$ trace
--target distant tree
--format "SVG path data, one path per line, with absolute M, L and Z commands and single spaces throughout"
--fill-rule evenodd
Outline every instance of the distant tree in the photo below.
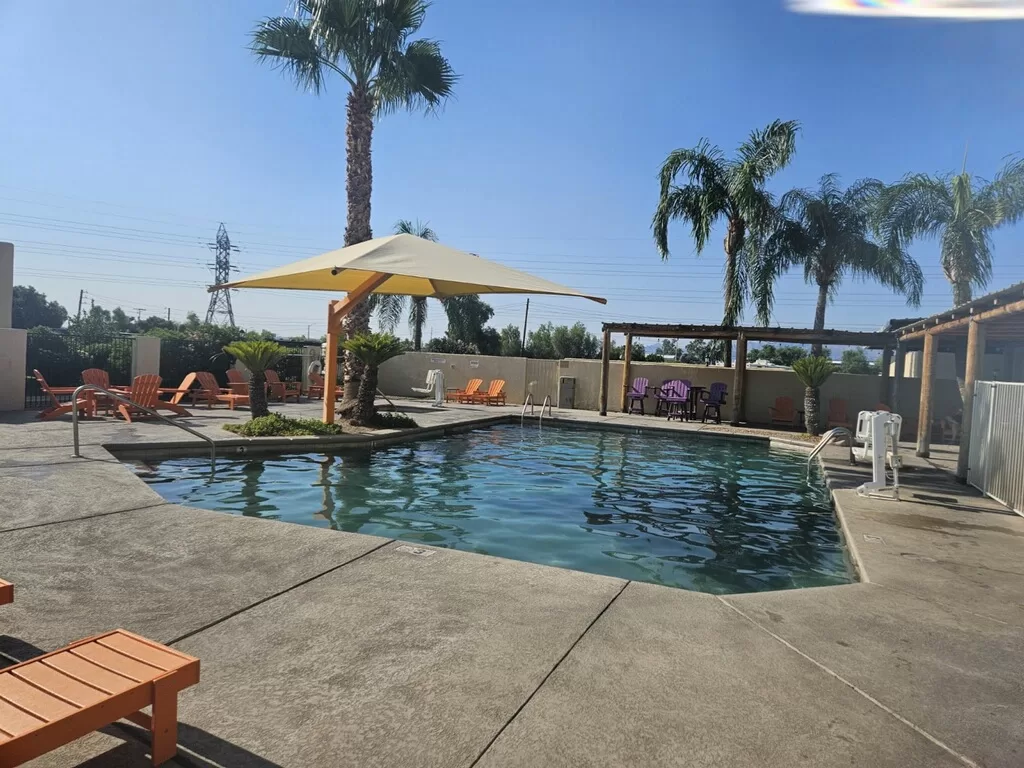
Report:
M 25 329 L 39 327 L 60 328 L 68 318 L 68 314 L 65 308 L 56 301 L 47 301 L 46 295 L 37 291 L 34 287 L 17 285 L 13 289 L 13 300 L 12 323 L 13 327 Z
M 115 330 L 122 333 L 132 331 L 133 322 L 131 318 L 125 313 L 123 309 L 119 307 L 115 307 L 111 312 L 111 321 Z
M 785 345 L 777 346 L 767 342 L 759 348 L 750 350 L 748 354 L 748 361 L 753 362 L 760 360 L 776 365 L 791 367 L 796 361 L 808 356 L 808 352 L 804 347 L 793 345 Z
M 690 224 L 697 253 L 701 253 L 710 239 L 712 228 L 720 219 L 726 222 L 724 295 L 725 299 L 723 325 L 734 326 L 740 320 L 747 291 L 746 262 L 754 258 L 757 243 L 764 237 L 776 217 L 771 195 L 765 189 L 765 182 L 777 172 L 787 166 L 795 151 L 796 136 L 799 127 L 797 122 L 776 120 L 760 131 L 755 131 L 740 145 L 736 157 L 727 160 L 720 148 L 703 139 L 693 148 L 673 150 L 663 163 L 660 174 L 660 196 L 652 224 L 656 247 L 664 260 L 669 257 L 668 232 L 670 221 L 680 220 Z M 731 365 L 731 344 L 726 349 L 726 365 Z M 675 183 L 679 174 L 685 175 L 686 183 L 681 186 Z
M 974 289 L 985 289 L 992 272 L 991 232 L 1004 224 L 1012 223 L 1024 216 L 1024 159 L 1010 160 L 991 183 L 966 173 L 966 158 L 960 175 L 931 176 L 924 174 L 911 174 L 882 192 L 875 210 L 875 227 L 886 243 L 893 248 L 902 248 L 917 237 L 940 238 L 940 265 L 953 291 L 953 304 L 958 306 L 971 301 Z
M 522 346 L 521 333 L 519 327 L 514 324 L 509 324 L 500 331 L 500 354 L 503 356 L 517 356 L 521 355 L 523 351 Z
M 444 299 L 443 306 L 448 320 L 447 337 L 476 346 L 482 354 L 487 354 L 484 348 L 500 346 L 500 340 L 488 338 L 485 328 L 487 322 L 493 317 L 494 311 L 490 305 L 480 299 L 479 295 L 465 295 Z
M 843 280 L 847 277 L 876 281 L 905 297 L 909 305 L 918 306 L 925 281 L 920 267 L 901 246 L 898 239 L 891 239 L 883 247 L 872 241 L 869 234 L 872 210 L 884 185 L 873 179 L 860 180 L 847 189 L 842 189 L 835 174 L 822 175 L 816 190 L 794 189 L 781 198 L 779 223 L 762 248 L 751 271 L 751 286 L 759 321 L 766 325 L 772 320 L 775 282 L 792 267 L 801 267 L 806 282 L 816 286 L 818 293 L 813 327 L 816 332 L 824 329 L 827 305 L 837 297 Z M 811 355 L 821 355 L 822 344 L 816 343 L 811 346 Z
M 679 360 L 682 353 L 677 343 L 671 339 L 661 339 L 658 347 L 656 348 L 655 353 L 662 356 L 667 359 L 672 359 Z
M 186 315 L 185 326 L 192 328 L 196 328 L 201 327 L 202 323 L 198 315 L 193 311 L 189 311 Z
M 839 368 L 839 372 L 843 373 L 858 374 L 876 374 L 880 371 L 877 364 L 868 360 L 864 351 L 862 348 L 846 349 L 842 354 L 842 359 Z
M 642 362 L 650 359 L 647 354 L 645 346 L 638 342 L 634 341 L 631 346 L 631 361 Z M 624 355 L 625 345 L 618 345 L 612 342 L 609 359 L 614 360 L 619 360 L 624 359 Z M 597 354 L 600 354 L 600 341 L 599 343 Z
M 154 315 L 143 319 L 136 324 L 137 330 L 144 334 L 150 331 L 158 329 L 171 330 L 177 330 L 178 324 L 173 321 Z
M 719 341 L 693 340 L 687 344 L 680 356 L 680 361 L 693 365 L 703 365 L 712 366 L 722 361 L 724 354 L 724 345 Z
M 474 344 L 455 339 L 446 336 L 430 339 L 425 346 L 426 351 L 430 352 L 446 354 L 457 354 L 476 355 L 480 354 L 479 348 Z
M 405 311 L 407 300 L 409 305 L 408 324 L 413 337 L 412 341 L 413 351 L 421 351 L 423 330 L 426 323 L 428 310 L 426 297 L 410 297 L 398 295 L 372 294 L 367 300 L 370 311 L 376 314 L 382 328 L 389 332 L 393 332 L 399 324 Z M 410 234 L 434 242 L 438 240 L 436 233 L 430 228 L 429 224 L 401 219 L 394 226 L 394 234 Z

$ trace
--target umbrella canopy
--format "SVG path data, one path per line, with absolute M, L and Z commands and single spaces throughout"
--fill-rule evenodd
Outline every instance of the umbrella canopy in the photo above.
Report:
M 399 234 L 366 241 L 215 287 L 311 290 L 348 292 L 356 290 L 376 274 L 390 276 L 374 288 L 373 293 L 442 298 L 468 294 L 520 293 L 576 296 L 605 304 L 606 300 L 554 283 L 453 248 L 408 234 Z

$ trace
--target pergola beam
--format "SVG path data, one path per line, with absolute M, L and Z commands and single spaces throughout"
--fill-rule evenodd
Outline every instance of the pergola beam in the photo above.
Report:
M 895 331 L 902 342 L 923 338 L 927 333 L 946 333 L 968 329 L 972 321 L 993 322 L 1009 316 L 1024 312 L 1024 298 L 987 308 L 983 306 L 969 305 L 947 313 L 930 318 Z
M 883 348 L 894 343 L 894 335 L 889 332 L 862 332 L 835 330 L 816 331 L 811 329 L 751 327 L 730 327 L 703 325 L 654 324 L 631 323 L 604 323 L 603 330 L 615 333 L 622 333 L 636 337 L 729 340 L 737 340 L 741 334 L 749 341 L 768 341 L 806 344 L 815 343 Z

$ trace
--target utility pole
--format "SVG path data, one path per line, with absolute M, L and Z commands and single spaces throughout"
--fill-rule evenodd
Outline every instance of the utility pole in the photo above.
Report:
M 139 307 L 135 308 L 137 313 L 137 321 L 141 323 L 141 312 L 142 312 L 144 308 L 137 308 Z
M 525 350 L 528 318 L 529 310 L 529 298 L 527 298 L 525 311 L 523 328 L 520 347 L 520 356 L 523 356 Z
M 77 319 L 80 320 L 82 313 L 82 307 L 84 295 L 84 289 L 81 289 L 79 295 L 78 306 Z
M 171 307 L 170 309 L 168 306 L 166 316 L 167 314 L 167 321 L 170 321 L 171 317 L 170 318 L 171 312 Z
M 230 289 L 217 289 L 216 287 L 230 281 L 230 272 L 238 269 L 232 266 L 230 260 L 231 252 L 240 250 L 232 245 L 223 222 L 218 229 L 215 242 L 208 243 L 208 247 L 215 252 L 215 263 L 207 265 L 213 268 L 215 282 L 206 317 L 206 324 L 214 324 L 217 315 L 226 316 L 231 327 L 235 327 L 235 323 L 230 295 Z
M 307 327 L 307 337 L 306 335 L 307 340 L 311 339 L 311 324 L 308 324 Z

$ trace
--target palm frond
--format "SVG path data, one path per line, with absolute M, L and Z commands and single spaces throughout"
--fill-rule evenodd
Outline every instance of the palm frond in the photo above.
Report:
M 812 355 L 793 362 L 792 369 L 794 373 L 805 387 L 817 389 L 823 385 L 835 370 L 831 361 L 822 356 Z
M 753 260 L 749 272 L 751 294 L 754 300 L 758 322 L 766 326 L 770 323 L 774 302 L 774 286 L 778 279 L 796 264 L 809 261 L 809 252 L 814 246 L 813 241 L 799 223 L 791 220 L 783 220 L 776 230 L 766 240 Z
M 342 345 L 344 349 L 350 352 L 365 365 L 372 367 L 377 367 L 392 358 L 405 353 L 401 341 L 389 333 L 364 333 L 347 340 Z
M 1015 223 L 1024 217 L 1024 158 L 1010 159 L 993 181 L 978 192 L 977 199 L 981 205 L 989 204 L 994 212 L 996 226 L 1006 223 Z
M 406 219 L 400 219 L 395 224 L 393 230 L 396 234 L 410 234 L 433 242 L 437 242 L 438 238 L 436 234 L 429 225 L 429 223 L 421 223 L 418 219 L 414 222 Z
M 406 296 L 401 295 L 371 294 L 367 300 L 367 304 L 372 314 L 375 314 L 382 329 L 388 332 L 393 332 L 401 322 L 405 310 Z
M 668 228 L 671 221 L 676 219 L 690 223 L 697 253 L 702 252 L 710 237 L 711 230 L 715 222 L 724 212 L 724 199 L 713 190 L 708 190 L 696 185 L 689 185 L 682 187 L 671 187 L 667 194 L 661 196 L 652 223 L 656 247 L 663 258 L 669 258 Z
M 290 75 L 300 87 L 319 93 L 323 89 L 325 70 L 335 68 L 325 53 L 308 20 L 297 18 L 278 17 L 264 19 L 253 32 L 250 49 L 260 61 L 266 62 Z M 348 79 L 347 74 L 341 74 Z
M 737 164 L 740 174 L 746 178 L 748 183 L 756 185 L 764 184 L 770 176 L 787 166 L 795 152 L 796 138 L 799 128 L 799 122 L 775 120 L 763 129 L 753 131 L 747 140 L 741 144 L 738 151 L 739 159 Z
M 879 197 L 875 223 L 876 229 L 885 242 L 886 247 L 902 249 L 918 236 L 936 236 L 953 218 L 953 202 L 948 178 L 929 176 L 925 174 L 914 174 L 885 189 Z
M 400 108 L 434 110 L 440 107 L 452 94 L 459 77 L 441 52 L 440 43 L 434 40 L 421 39 L 409 43 L 404 51 L 396 51 L 382 60 L 378 74 L 372 86 L 378 114 L 386 114 Z
M 696 147 L 689 149 L 678 149 L 671 152 L 663 163 L 659 173 L 661 195 L 666 195 L 680 172 L 685 173 L 689 181 L 693 184 L 707 188 L 724 185 L 725 168 L 724 157 L 720 149 L 709 142 L 706 138 L 702 138 Z

